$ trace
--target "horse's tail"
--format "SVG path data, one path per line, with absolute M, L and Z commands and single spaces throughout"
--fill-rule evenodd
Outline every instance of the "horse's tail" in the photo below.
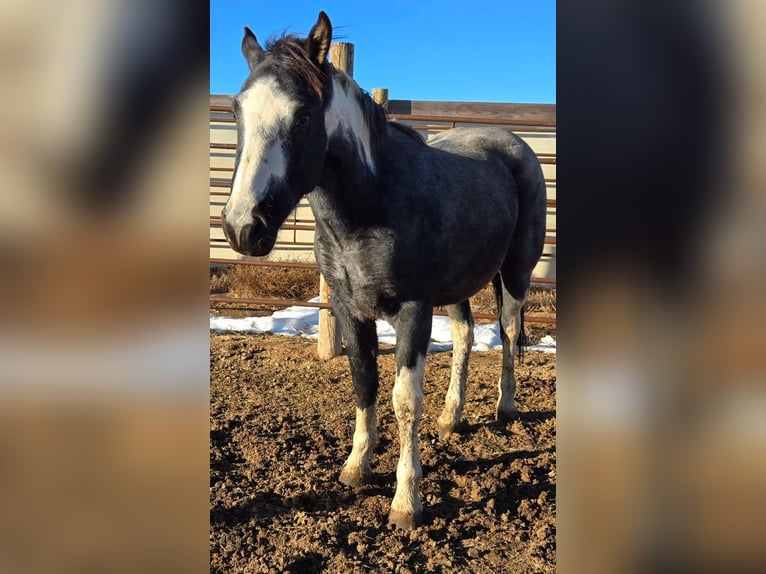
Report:
M 502 270 L 506 287 L 516 300 L 525 300 L 528 291 L 532 272 L 539 260 L 544 247 L 546 220 L 546 187 L 542 169 L 536 155 L 524 141 L 514 134 L 509 133 L 507 152 L 507 164 L 515 183 L 518 206 L 517 219 L 508 253 L 504 262 Z
M 523 140 L 514 134 L 509 134 L 507 153 L 507 163 L 514 181 L 518 207 L 517 218 L 509 249 L 501 268 L 502 279 L 505 287 L 513 298 L 522 303 L 526 300 L 531 280 L 531 275 L 541 256 L 544 247 L 546 220 L 546 188 L 543 172 L 537 156 Z M 525 303 L 519 311 L 520 317 L 519 332 L 515 343 L 519 361 L 523 360 L 524 350 L 528 343 L 524 322 Z
M 518 362 L 521 363 L 523 361 L 525 349 L 528 345 L 528 338 L 525 331 L 525 310 L 526 304 L 523 304 L 520 310 L 520 317 L 519 332 L 516 343 L 517 349 L 517 354 Z
M 525 331 L 525 311 L 526 303 L 519 309 L 519 332 L 517 336 L 516 341 L 511 343 L 516 347 L 516 355 L 519 363 L 523 361 L 525 349 L 528 345 L 528 338 Z M 497 274 L 493 279 L 492 283 L 493 285 L 498 315 L 502 317 L 502 309 L 503 301 L 501 275 Z M 501 331 L 502 329 L 502 318 L 501 320 Z

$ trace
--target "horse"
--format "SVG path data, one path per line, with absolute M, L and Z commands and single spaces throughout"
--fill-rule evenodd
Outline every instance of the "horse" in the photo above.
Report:
M 460 421 L 465 400 L 467 367 L 473 340 L 473 319 L 468 299 L 492 280 L 498 305 L 503 354 L 496 418 L 503 424 L 516 416 L 514 359 L 523 331 L 523 311 L 533 270 L 543 251 L 546 211 L 546 189 L 540 164 L 530 147 L 517 136 L 500 128 L 459 128 L 446 131 L 426 142 L 417 132 L 394 121 L 350 77 L 327 61 L 333 28 L 327 15 L 322 11 L 306 38 L 290 35 L 270 39 L 262 49 L 251 29 L 245 26 L 241 49 L 250 73 L 232 104 L 237 127 L 237 144 L 230 196 L 221 214 L 225 236 L 234 250 L 248 256 L 264 256 L 273 249 L 279 227 L 305 195 L 315 215 L 315 259 L 331 290 L 331 303 L 345 344 L 356 400 L 356 417 L 352 449 L 340 473 L 340 482 L 356 488 L 371 478 L 370 458 L 377 441 L 376 406 L 378 383 L 376 318 L 385 318 L 394 326 L 397 336 L 393 407 L 398 424 L 400 448 L 395 490 L 388 517 L 389 527 L 411 529 L 422 523 L 418 430 L 423 400 L 422 386 L 434 306 L 446 306 L 454 342 L 451 379 L 437 427 L 441 439 L 450 436 Z

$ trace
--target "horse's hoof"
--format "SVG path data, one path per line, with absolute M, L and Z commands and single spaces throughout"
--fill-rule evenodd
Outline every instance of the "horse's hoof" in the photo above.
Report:
M 422 525 L 422 511 L 407 513 L 391 510 L 389 514 L 388 522 L 388 526 L 395 529 L 410 530 Z
M 445 440 L 451 435 L 454 430 L 454 425 L 447 423 L 449 424 L 442 423 L 441 421 L 437 421 L 437 427 L 438 435 L 440 440 Z
M 519 418 L 519 413 L 515 407 L 511 409 L 498 410 L 496 416 L 497 422 L 503 425 L 513 421 Z
M 371 469 L 365 469 L 344 467 L 341 472 L 339 478 L 340 482 L 350 487 L 357 488 L 368 482 L 372 475 Z

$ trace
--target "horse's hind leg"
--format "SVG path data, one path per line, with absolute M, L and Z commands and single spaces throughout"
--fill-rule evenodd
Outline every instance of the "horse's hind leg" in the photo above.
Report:
M 352 450 L 340 474 L 340 482 L 356 488 L 368 480 L 372 473 L 369 461 L 377 440 L 376 415 L 376 401 L 378 385 L 377 351 L 378 345 L 376 327 L 374 321 L 362 322 L 355 319 L 348 314 L 341 304 L 333 300 L 333 304 L 346 347 L 356 399 L 356 422 Z
M 474 323 L 469 301 L 467 300 L 458 304 L 448 306 L 447 310 L 450 320 L 451 335 L 453 340 L 453 353 L 450 383 L 445 399 L 445 407 L 437 422 L 437 428 L 441 439 L 446 438 L 454 431 L 460 420 L 465 400 L 468 362 L 473 342 L 473 329 Z
M 514 363 L 516 344 L 523 328 L 521 315 L 521 311 L 526 299 L 529 285 L 517 277 L 509 277 L 508 273 L 501 272 L 492 280 L 498 302 L 498 311 L 500 318 L 500 333 L 503 350 L 502 372 L 499 382 L 499 395 L 496 407 L 496 417 L 499 422 L 504 423 L 509 421 L 518 416 L 515 400 L 516 383 L 514 369 Z M 515 292 L 516 297 L 511 291 Z

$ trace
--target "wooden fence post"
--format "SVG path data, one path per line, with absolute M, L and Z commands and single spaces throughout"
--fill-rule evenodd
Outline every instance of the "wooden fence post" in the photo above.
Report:
M 342 350 L 342 343 L 341 336 L 336 319 L 330 310 L 320 308 L 319 315 L 319 327 L 317 349 L 319 359 L 328 360 L 341 354 Z M 333 66 L 353 77 L 354 44 L 345 42 L 335 42 L 330 47 L 330 60 Z M 330 299 L 330 289 L 321 273 L 319 289 L 320 302 L 327 303 Z
M 317 351 L 320 359 L 324 360 L 328 360 L 341 354 L 342 348 L 342 343 L 340 331 L 338 327 L 336 318 L 329 309 L 319 309 L 319 325 Z M 319 287 L 320 297 L 320 302 L 329 302 L 330 296 L 330 290 L 323 276 L 320 273 L 320 283 Z
M 346 42 L 336 42 L 331 44 L 330 49 L 330 61 L 334 67 L 345 72 L 348 76 L 353 77 L 354 71 L 354 44 Z
M 389 96 L 389 90 L 385 88 L 373 88 L 372 93 L 373 100 L 387 110 L 388 106 Z

